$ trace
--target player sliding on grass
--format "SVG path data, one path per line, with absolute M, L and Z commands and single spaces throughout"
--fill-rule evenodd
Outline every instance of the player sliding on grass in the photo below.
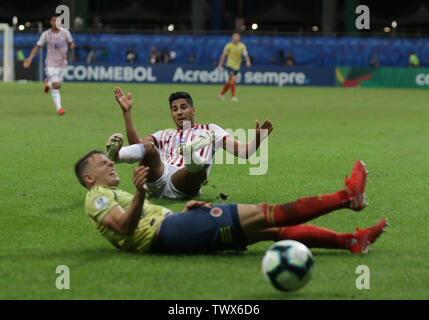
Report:
M 46 43 L 47 50 L 47 54 L 45 62 L 45 72 L 47 76 L 45 83 L 44 92 L 47 93 L 51 87 L 52 89 L 51 93 L 58 115 L 63 115 L 65 111 L 62 107 L 61 101 L 60 90 L 63 80 L 63 76 L 65 72 L 67 64 L 67 55 L 68 49 L 73 50 L 75 46 L 73 39 L 70 33 L 67 29 L 59 27 L 61 21 L 57 15 L 53 15 L 50 20 L 51 28 L 43 32 L 40 38 L 35 46 L 32 50 L 29 57 L 24 62 L 24 67 L 27 68 L 31 65 L 32 60 L 42 46 Z
M 357 161 L 354 165 L 350 179 L 345 179 L 345 188 L 335 193 L 319 195 L 314 197 L 302 198 L 292 202 L 272 205 L 265 203 L 256 205 L 240 204 L 212 204 L 201 201 L 189 201 L 181 213 L 173 213 L 171 210 L 145 202 L 146 186 L 150 171 L 148 167 L 142 166 L 133 169 L 133 183 L 137 189 L 134 195 L 117 188 L 120 181 L 115 169 L 114 162 L 110 160 L 100 151 L 92 151 L 81 158 L 75 165 L 75 173 L 81 184 L 89 190 L 85 200 L 85 209 L 97 229 L 115 246 L 121 250 L 142 253 L 156 252 L 163 253 L 208 253 L 220 250 L 244 250 L 246 246 L 259 241 L 292 239 L 300 242 L 311 248 L 346 249 L 353 253 L 365 253 L 388 224 L 385 218 L 368 229 L 358 229 L 353 233 L 339 233 L 315 226 L 301 224 L 338 209 L 351 209 L 358 212 L 365 207 L 365 192 L 366 170 L 363 162 Z
M 199 194 L 201 187 L 205 182 L 210 171 L 213 155 L 220 147 L 239 158 L 247 158 L 254 154 L 263 140 L 270 134 L 273 129 L 271 121 L 267 120 L 261 125 L 256 120 L 256 132 L 255 137 L 250 143 L 242 143 L 234 139 L 223 129 L 215 124 L 195 124 L 195 109 L 191 96 L 185 92 L 177 92 L 170 95 L 169 100 L 171 115 L 177 129 L 161 130 L 140 139 L 131 116 L 132 103 L 131 94 L 125 96 L 120 88 L 115 88 L 115 96 L 123 112 L 127 136 L 130 146 L 122 147 L 123 139 L 122 134 L 113 134 L 106 143 L 108 157 L 116 162 L 125 162 L 132 163 L 141 161 L 143 165 L 150 167 L 147 179 L 151 196 L 155 197 L 178 198 L 189 198 Z

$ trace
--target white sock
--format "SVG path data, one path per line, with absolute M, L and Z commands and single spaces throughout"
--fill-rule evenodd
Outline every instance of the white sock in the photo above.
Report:
M 55 106 L 58 112 L 62 107 L 61 106 L 61 100 L 60 93 L 58 89 L 52 89 L 51 95 L 54 102 Z
M 199 150 L 191 153 L 189 152 L 184 152 L 183 156 L 184 158 L 184 162 L 185 166 L 188 171 L 193 173 L 198 172 L 204 168 L 207 163 L 207 161 L 199 155 Z
M 117 163 L 118 162 L 134 163 L 144 159 L 145 153 L 146 153 L 144 148 L 142 144 L 136 144 L 132 145 L 123 147 L 119 150 Z

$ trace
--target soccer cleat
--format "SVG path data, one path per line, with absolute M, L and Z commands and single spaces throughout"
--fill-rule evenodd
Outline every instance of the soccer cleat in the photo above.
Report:
M 359 160 L 355 162 L 352 171 L 350 178 L 348 178 L 346 174 L 345 181 L 345 190 L 347 191 L 350 208 L 355 211 L 359 211 L 368 205 L 366 200 L 365 189 L 366 178 L 367 172 L 364 161 Z
M 107 157 L 108 158 L 113 161 L 116 161 L 118 156 L 119 151 L 121 148 L 123 144 L 123 135 L 120 133 L 116 133 L 109 137 L 109 138 L 106 143 L 106 153 L 105 153 Z
M 371 244 L 373 244 L 383 231 L 384 232 L 386 227 L 389 226 L 385 217 L 375 225 L 371 227 L 364 229 L 356 228 L 356 232 L 352 240 L 351 239 L 351 244 L 349 248 L 349 251 L 355 254 L 367 253 L 370 249 Z
M 222 100 L 225 100 L 225 96 L 221 94 L 218 95 L 219 99 L 220 97 L 220 100 L 224 101 Z
M 50 88 L 48 85 L 49 79 L 45 79 L 45 81 L 44 92 L 47 93 L 49 92 Z
M 231 101 L 237 102 L 238 100 L 239 99 L 235 96 L 231 98 Z
M 206 146 L 214 143 L 215 135 L 213 130 L 206 130 L 201 133 L 198 137 L 193 140 L 186 143 L 179 144 L 178 149 L 178 150 L 181 156 L 182 155 L 189 150 L 189 152 L 196 151 Z
M 65 111 L 63 108 L 61 108 L 57 111 L 58 115 L 62 116 L 60 115 L 62 115 L 66 112 Z

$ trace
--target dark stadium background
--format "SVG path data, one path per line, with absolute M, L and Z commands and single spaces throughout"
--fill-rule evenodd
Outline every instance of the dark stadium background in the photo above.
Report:
M 17 16 L 20 23 L 31 22 L 30 31 L 34 31 L 36 22 L 43 21 L 47 27 L 47 13 L 61 3 L 71 8 L 71 22 L 78 15 L 83 16 L 86 31 L 108 30 L 112 32 L 127 31 L 155 32 L 159 33 L 166 32 L 166 25 L 175 24 L 175 32 L 229 33 L 242 21 L 247 26 L 246 32 L 250 32 L 249 23 L 258 23 L 258 30 L 253 32 L 275 35 L 333 35 L 337 36 L 350 35 L 419 36 L 429 33 L 429 2 L 422 0 L 396 1 L 374 0 L 361 1 L 357 0 L 312 0 L 292 1 L 270 0 L 180 0 L 148 1 L 126 0 L 121 1 L 103 0 L 71 0 L 57 1 L 53 0 L 39 1 L 22 0 L 14 1 L 1 1 L 0 2 L 0 22 L 11 22 L 11 16 Z M 363 32 L 354 31 L 354 10 L 361 3 L 371 8 L 371 30 Z M 391 24 L 392 20 L 396 20 L 398 25 L 396 34 L 392 33 L 384 34 L 383 29 Z M 319 32 L 312 31 L 313 26 L 318 26 Z

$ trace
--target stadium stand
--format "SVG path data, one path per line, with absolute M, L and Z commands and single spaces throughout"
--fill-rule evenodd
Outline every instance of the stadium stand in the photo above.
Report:
M 344 66 L 369 67 L 373 52 L 377 52 L 380 65 L 387 66 L 404 67 L 408 66 L 408 51 L 414 51 L 421 58 L 420 66 L 429 66 L 429 39 L 385 38 L 360 38 L 302 37 L 250 36 L 243 36 L 242 39 L 246 44 L 254 65 L 279 65 L 278 54 L 281 50 L 292 53 L 295 59 L 296 66 Z M 145 64 L 152 46 L 156 45 L 161 52 L 165 47 L 176 52 L 175 63 L 188 63 L 191 55 L 195 57 L 194 63 L 208 65 L 218 60 L 224 45 L 230 40 L 230 36 L 198 35 L 144 35 L 92 34 L 74 33 L 73 35 L 77 46 L 75 62 L 85 62 L 89 48 L 96 48 L 96 61 L 107 63 L 123 63 L 125 55 L 130 46 L 134 46 L 139 57 L 136 63 Z M 23 50 L 27 57 L 33 45 L 40 35 L 33 33 L 17 33 L 15 37 L 15 48 Z

